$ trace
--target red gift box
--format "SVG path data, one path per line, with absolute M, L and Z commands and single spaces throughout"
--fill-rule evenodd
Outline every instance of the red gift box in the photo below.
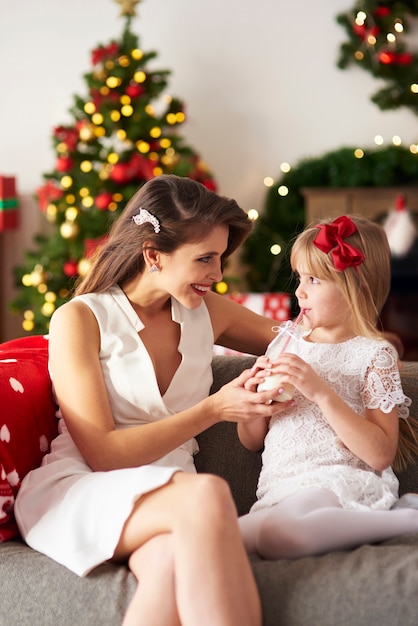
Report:
M 16 189 L 15 178 L 13 177 L 0 176 L 0 232 L 11 229 L 17 228 L 18 224 L 18 210 L 17 212 L 18 203 L 16 193 Z
M 273 319 L 279 322 L 287 321 L 291 315 L 291 299 L 289 294 L 279 292 L 277 293 L 255 293 L 233 294 L 226 294 L 226 297 L 239 303 L 259 314 Z
M 236 293 L 226 294 L 224 297 L 228 298 L 263 316 L 269 317 L 276 321 L 277 325 L 291 318 L 291 296 L 286 293 L 279 292 L 277 293 Z M 214 353 L 224 355 L 240 354 L 238 352 L 216 345 L 214 348 Z

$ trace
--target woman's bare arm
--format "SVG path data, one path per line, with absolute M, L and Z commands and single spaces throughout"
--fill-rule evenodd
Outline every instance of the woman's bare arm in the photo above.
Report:
M 210 314 L 216 343 L 222 346 L 242 352 L 257 355 L 264 354 L 268 345 L 277 334 L 271 329 L 279 323 L 274 320 L 257 314 L 242 305 L 213 292 L 208 292 L 204 298 Z
M 116 431 L 99 360 L 99 331 L 95 317 L 89 308 L 81 302 L 70 302 L 59 309 L 51 319 L 49 347 L 51 371 L 58 402 L 70 433 L 81 453 L 94 470 L 107 470 L 116 468 L 137 466 L 155 461 L 215 423 L 221 421 L 248 421 L 267 416 L 272 412 L 267 403 L 273 392 L 256 393 L 244 388 L 245 382 L 252 374 L 249 370 L 214 394 L 189 409 L 155 422 Z

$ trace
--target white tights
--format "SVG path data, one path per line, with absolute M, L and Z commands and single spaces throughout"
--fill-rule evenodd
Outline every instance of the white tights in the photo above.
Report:
M 330 551 L 348 549 L 362 544 L 382 541 L 406 533 L 418 532 L 418 510 L 407 508 L 395 510 L 363 510 L 343 509 L 335 493 L 324 489 L 307 489 L 284 499 L 274 506 L 252 512 L 239 518 L 240 531 L 248 554 L 257 553 L 265 559 L 294 558 L 325 553 Z

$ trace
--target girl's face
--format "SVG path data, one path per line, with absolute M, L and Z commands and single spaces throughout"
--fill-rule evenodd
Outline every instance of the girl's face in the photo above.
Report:
M 161 260 L 162 270 L 160 284 L 162 279 L 168 293 L 174 297 L 186 307 L 192 309 L 200 305 L 204 296 L 211 288 L 213 283 L 221 280 L 223 275 L 221 268 L 221 258 L 227 247 L 229 231 L 227 226 L 216 226 L 208 234 L 206 238 L 196 243 L 185 244 L 171 254 L 161 254 Z
M 352 314 L 339 287 L 331 279 L 320 279 L 310 274 L 307 268 L 302 265 L 298 268 L 299 284 L 295 292 L 300 308 L 304 310 L 304 323 L 312 330 L 311 339 L 330 342 L 337 342 L 354 335 Z

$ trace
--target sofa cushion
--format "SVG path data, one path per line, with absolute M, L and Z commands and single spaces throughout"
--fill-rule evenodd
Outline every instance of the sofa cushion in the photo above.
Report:
M 129 603 L 137 587 L 136 578 L 127 566 L 105 563 L 97 567 L 86 577 L 80 577 L 46 556 L 28 547 L 19 540 L 13 540 L 0 544 L 0 576 L 1 580 L 0 625 L 7 626 L 120 626 Z
M 48 343 L 46 337 L 37 336 L 18 339 L 0 344 L 0 395 L 1 399 L 0 412 L 0 541 L 5 541 L 20 535 L 13 514 L 13 503 L 23 478 L 31 469 L 39 466 L 45 453 L 49 450 L 50 443 L 57 434 L 56 406 L 53 399 L 51 383 L 47 368 L 48 354 Z

